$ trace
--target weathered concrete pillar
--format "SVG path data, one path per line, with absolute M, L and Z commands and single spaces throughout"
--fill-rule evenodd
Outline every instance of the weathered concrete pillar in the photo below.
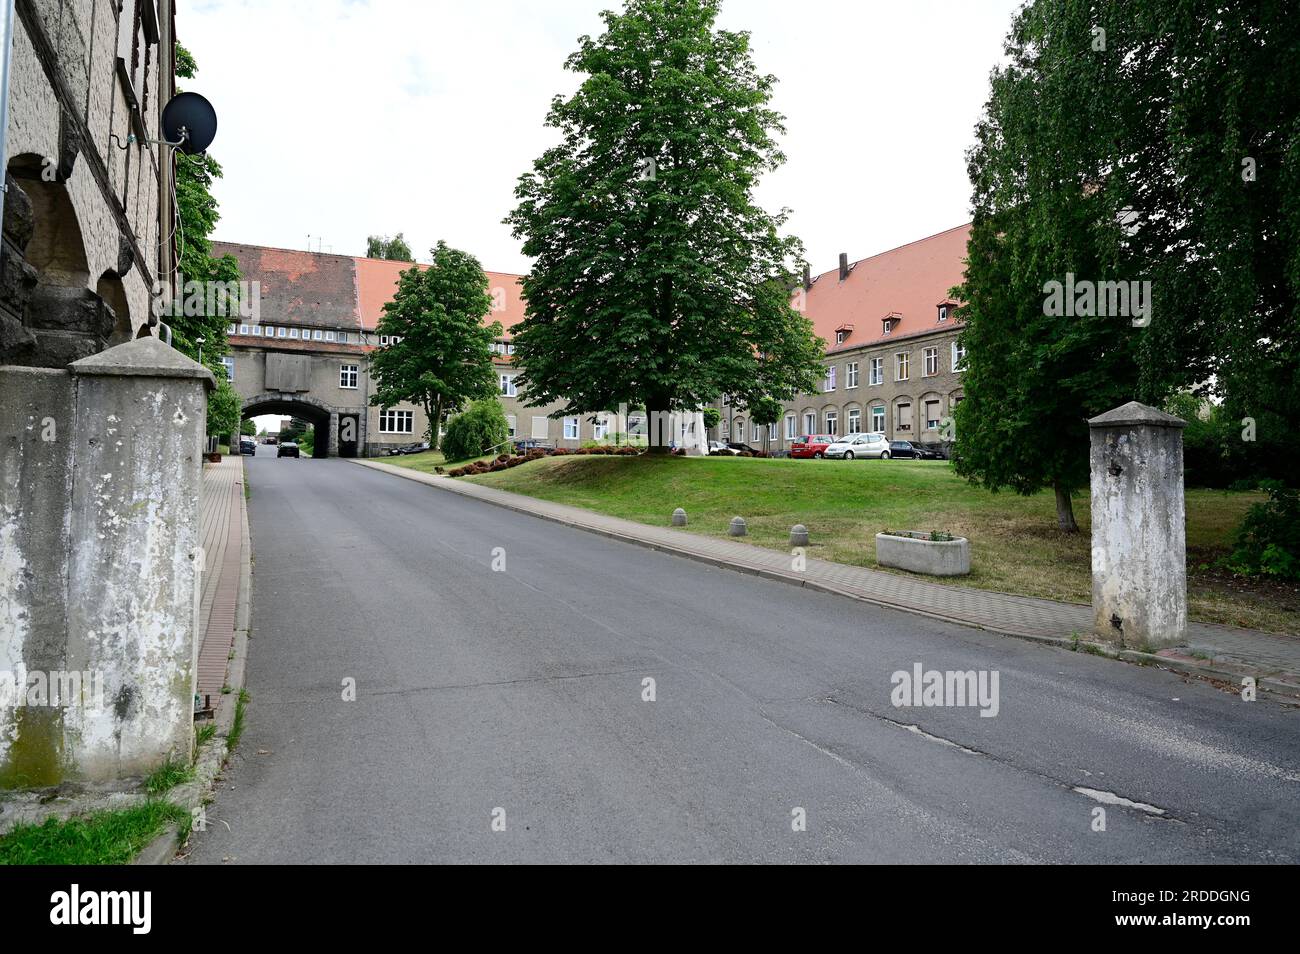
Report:
M 329 457 L 333 458 L 339 456 L 339 414 L 336 412 L 331 412 L 329 416 L 327 452 Z
M 1182 431 L 1185 421 L 1134 401 L 1090 420 L 1091 450 L 1092 597 L 1095 634 L 1125 647 L 1151 651 L 1183 643 L 1186 633 L 1186 573 Z
M 200 542 L 201 452 L 206 422 L 207 390 L 215 385 L 209 371 L 156 339 L 144 337 L 76 361 L 65 371 L 0 368 L 0 671 L 28 685 L 33 677 L 48 679 L 48 705 L 0 707 L 0 787 L 34 787 L 69 781 L 103 781 L 146 774 L 168 759 L 188 760 L 192 746 L 193 695 L 198 647 L 196 573 Z M 56 700 L 55 678 L 65 680 Z

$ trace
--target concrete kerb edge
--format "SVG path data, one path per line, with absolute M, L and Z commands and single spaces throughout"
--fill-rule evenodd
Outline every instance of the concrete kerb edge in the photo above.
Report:
M 238 496 L 241 513 L 241 552 L 240 585 L 236 603 L 233 659 L 229 661 L 227 682 L 232 692 L 221 696 L 214 718 L 218 733 L 202 747 L 196 755 L 194 776 L 192 780 L 169 791 L 166 796 L 169 802 L 191 811 L 209 802 L 215 780 L 222 770 L 230 753 L 226 740 L 234 720 L 235 703 L 245 683 L 251 609 L 251 538 L 246 504 L 242 489 Z M 140 851 L 132 865 L 160 865 L 170 863 L 179 847 L 179 830 L 173 823 Z
M 1292 704 L 1300 697 L 1300 687 L 1272 677 L 1276 670 L 1233 671 L 1133 650 L 1117 649 L 1106 644 L 1089 640 L 1076 640 L 1069 636 L 1053 636 L 985 625 L 979 622 L 868 596 L 853 590 L 695 552 L 593 526 L 570 522 L 561 517 L 532 510 L 523 505 L 464 492 L 458 489 L 454 479 L 363 459 L 348 459 L 353 463 L 430 486 L 437 487 L 482 502 L 594 534 L 726 569 L 834 595 L 843 596 L 871 604 L 1004 636 L 1069 650 L 1085 647 L 1099 655 L 1125 662 L 1163 667 L 1190 675 L 1239 684 L 1244 676 L 1254 675 L 1259 689 L 1272 696 L 1280 696 L 1275 701 Z

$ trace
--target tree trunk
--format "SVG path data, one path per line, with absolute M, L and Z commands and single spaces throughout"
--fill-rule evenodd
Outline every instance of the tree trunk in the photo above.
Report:
M 440 447 L 440 438 L 442 407 L 442 401 L 440 397 L 433 405 L 432 410 L 426 400 L 426 416 L 429 421 L 429 442 L 431 449 L 437 451 Z
M 1077 533 L 1079 529 L 1074 514 L 1070 493 L 1059 479 L 1053 482 L 1055 495 L 1058 524 L 1058 528 L 1066 532 Z
M 661 401 L 648 401 L 646 407 L 647 439 L 647 453 L 654 454 L 667 454 L 671 452 L 670 442 L 673 438 L 667 400 Z

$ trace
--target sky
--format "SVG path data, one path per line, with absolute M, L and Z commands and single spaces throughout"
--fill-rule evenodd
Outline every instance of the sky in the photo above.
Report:
M 622 0 L 194 0 L 179 4 L 177 37 L 195 56 L 200 72 L 183 85 L 210 98 L 219 115 L 218 135 L 210 150 L 225 171 L 214 190 L 222 216 L 212 237 L 232 242 L 363 255 L 368 234 L 402 232 L 421 261 L 439 239 L 476 254 L 486 271 L 526 272 L 528 260 L 502 220 L 513 207 L 516 180 L 557 136 L 543 124 L 552 96 L 573 91 L 580 79 L 562 68 L 581 35 L 600 33 L 599 13 Z M 833 269 L 842 251 L 853 261 L 961 224 L 970 219 L 965 157 L 1018 0 L 724 0 L 719 26 L 751 33 L 755 64 L 779 79 L 772 105 L 786 116 L 785 165 L 762 180 L 756 196 L 767 209 L 791 208 L 788 230 L 803 239 L 814 274 Z

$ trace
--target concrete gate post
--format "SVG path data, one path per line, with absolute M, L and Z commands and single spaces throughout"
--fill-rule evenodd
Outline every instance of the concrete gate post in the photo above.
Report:
M 1095 635 L 1124 647 L 1150 651 L 1181 644 L 1187 635 L 1186 574 L 1182 429 L 1185 421 L 1135 401 L 1090 419 L 1091 457 L 1092 595 Z
M 327 451 L 329 457 L 333 458 L 339 456 L 339 413 L 331 411 L 329 417 Z
M 69 781 L 103 781 L 147 774 L 167 759 L 188 760 L 192 747 L 193 696 L 198 652 L 196 578 L 200 553 L 201 452 L 206 428 L 207 390 L 215 386 L 211 372 L 154 338 L 143 337 L 76 361 L 65 370 L 1 368 L 0 382 L 0 676 L 48 679 L 47 702 L 35 708 L 0 706 L 0 787 L 37 787 Z

